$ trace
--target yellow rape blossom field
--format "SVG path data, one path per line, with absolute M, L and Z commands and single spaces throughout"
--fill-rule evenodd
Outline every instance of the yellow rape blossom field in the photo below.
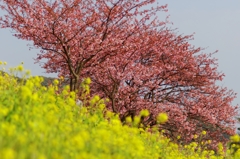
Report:
M 41 85 L 43 78 L 37 77 L 31 77 L 30 71 L 25 71 L 23 65 L 20 65 L 10 70 L 10 75 L 6 73 L 0 73 L 0 158 L 3 159 L 102 159 L 187 159 L 203 159 L 208 158 L 212 159 L 235 158 L 240 158 L 240 154 L 237 150 L 234 157 L 232 154 L 233 150 L 228 150 L 224 153 L 221 144 L 219 144 L 219 151 L 217 154 L 212 151 L 202 150 L 197 149 L 198 145 L 193 143 L 184 147 L 172 143 L 169 139 L 162 136 L 158 131 L 152 132 L 136 127 L 140 117 L 135 117 L 132 122 L 132 118 L 127 118 L 127 125 L 122 125 L 117 115 L 105 109 L 106 100 L 95 96 L 88 100 L 88 105 L 78 106 L 76 104 L 75 92 L 69 92 L 69 87 L 65 87 L 60 91 L 58 87 L 59 81 L 55 80 L 48 88 Z M 89 92 L 89 85 L 91 81 L 88 77 L 82 85 L 86 90 L 83 96 L 87 96 Z M 167 115 L 163 113 L 158 116 L 159 124 L 164 123 L 168 119 Z M 146 116 L 149 114 L 147 110 L 143 110 L 139 116 Z M 18 82 L 14 75 L 20 75 L 24 80 Z M 238 136 L 231 137 L 234 141 L 239 140 Z M 6 62 L 1 62 L 2 66 L 2 71 Z M 204 131 L 202 135 L 207 134 Z

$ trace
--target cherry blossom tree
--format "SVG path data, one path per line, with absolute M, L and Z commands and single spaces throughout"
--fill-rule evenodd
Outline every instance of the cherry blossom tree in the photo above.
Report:
M 98 94 L 103 98 L 108 98 L 110 101 L 107 106 L 112 112 L 119 113 L 123 124 L 127 116 L 137 116 L 142 109 L 149 109 L 150 115 L 141 120 L 143 126 L 157 126 L 156 117 L 161 111 L 169 114 L 169 121 L 159 127 L 165 130 L 165 135 L 177 142 L 186 144 L 194 140 L 194 136 L 206 130 L 207 134 L 202 140 L 212 139 L 212 144 L 221 141 L 226 142 L 225 134 L 230 135 L 234 133 L 234 117 L 237 111 L 237 107 L 231 104 L 236 95 L 233 91 L 220 87 L 215 83 L 223 79 L 224 74 L 217 71 L 217 60 L 211 57 L 213 53 L 206 54 L 203 49 L 192 46 L 189 42 L 193 37 L 192 35 L 187 36 L 179 35 L 172 30 L 166 27 L 167 19 L 161 22 L 156 15 L 161 11 L 167 11 L 166 5 L 158 5 L 154 0 L 56 0 L 51 1 L 39 0 L 1 0 L 0 8 L 7 13 L 0 20 L 1 28 L 10 28 L 17 32 L 13 35 L 20 39 L 33 41 L 33 47 L 41 49 L 36 61 L 47 60 L 42 67 L 49 73 L 56 72 L 60 76 L 69 79 L 70 91 L 81 91 L 80 83 L 84 77 L 92 77 L 92 94 Z M 179 140 L 178 135 L 182 136 Z M 147 7 L 151 5 L 156 7 Z

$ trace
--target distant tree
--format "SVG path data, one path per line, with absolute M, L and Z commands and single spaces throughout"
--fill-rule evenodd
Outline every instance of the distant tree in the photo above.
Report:
M 212 54 L 201 53 L 202 49 L 191 46 L 188 41 L 192 39 L 192 35 L 186 36 L 178 35 L 172 30 L 165 27 L 166 21 L 159 21 L 156 15 L 159 11 L 166 11 L 166 6 L 158 6 L 148 9 L 147 5 L 154 4 L 155 0 L 57 0 L 53 1 L 37 0 L 3 0 L 0 6 L 7 14 L 0 19 L 1 28 L 11 28 L 16 32 L 15 37 L 25 40 L 33 41 L 35 47 L 42 49 L 38 55 L 37 62 L 45 58 L 47 62 L 43 65 L 47 72 L 56 72 L 61 76 L 68 79 L 71 91 L 79 91 L 82 78 L 91 77 L 92 81 L 92 94 L 98 94 L 102 97 L 111 99 L 108 108 L 119 114 L 122 121 L 128 116 L 137 115 L 143 109 L 150 110 L 150 115 L 142 121 L 143 125 L 155 126 L 157 113 L 166 112 L 169 116 L 169 121 L 161 126 L 167 136 L 174 140 L 184 144 L 192 141 L 194 134 L 200 134 L 204 130 L 207 134 L 204 140 L 211 139 L 213 144 L 221 141 L 226 142 L 226 138 L 222 137 L 224 133 L 230 135 L 234 133 L 234 119 L 237 107 L 232 107 L 231 102 L 236 97 L 233 91 L 217 86 L 216 82 L 223 79 L 224 74 L 217 71 L 217 60 L 211 57 Z M 177 139 L 177 135 L 181 135 L 181 139 Z

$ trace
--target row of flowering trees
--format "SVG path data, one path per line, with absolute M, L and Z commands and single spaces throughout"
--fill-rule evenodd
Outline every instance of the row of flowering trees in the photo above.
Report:
M 10 28 L 17 32 L 13 35 L 20 39 L 33 41 L 33 47 L 41 49 L 36 61 L 47 60 L 42 67 L 49 73 L 54 72 L 68 80 L 71 90 L 81 92 L 80 84 L 83 78 L 88 77 L 92 78 L 91 93 L 99 95 L 110 100 L 107 107 L 114 112 L 120 114 L 120 118 L 124 122 L 127 116 L 134 116 L 144 109 L 149 109 L 150 115 L 142 120 L 142 125 L 152 127 L 157 124 L 155 116 L 161 112 L 166 112 L 170 120 L 160 128 L 165 130 L 165 135 L 178 142 L 185 144 L 194 140 L 194 134 L 199 134 L 203 131 L 208 132 L 204 140 L 211 139 L 213 144 L 227 141 L 222 134 L 234 134 L 234 117 L 237 112 L 237 107 L 230 105 L 236 94 L 232 91 L 218 86 L 215 82 L 223 80 L 224 74 L 217 71 L 217 60 L 211 57 L 212 53 L 203 53 L 201 48 L 196 48 L 188 42 L 192 39 L 192 35 L 187 36 L 179 35 L 166 26 L 168 20 L 160 21 L 156 15 L 163 11 L 167 11 L 167 5 L 159 5 L 153 0 L 54 0 L 50 1 L 42 0 L 1 0 L 0 7 L 5 12 L 5 16 L 1 17 L 0 22 L 1 28 Z

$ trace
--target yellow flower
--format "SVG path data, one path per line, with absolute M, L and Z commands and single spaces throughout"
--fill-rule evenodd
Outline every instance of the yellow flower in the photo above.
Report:
M 66 96 L 67 94 L 68 96 L 68 91 L 64 90 L 62 91 L 62 95 Z
M 146 110 L 142 110 L 140 113 L 140 116 L 147 117 L 149 115 L 149 111 L 145 109 Z
M 236 134 L 236 135 L 230 137 L 230 140 L 233 142 L 239 142 L 240 138 L 239 139 L 239 135 Z
M 132 119 L 129 115 L 127 118 L 126 116 L 126 121 L 127 123 L 131 123 L 132 121 Z
M 2 63 L 5 65 L 7 65 L 7 62 Z
M 31 71 L 29 70 L 28 71 L 27 69 L 26 74 L 28 77 L 31 73 Z
M 90 100 L 90 104 L 93 105 L 97 103 L 100 99 L 101 98 L 97 95 L 96 95 Z
M 53 82 L 53 83 L 55 86 L 59 84 L 59 82 L 56 78 Z
M 194 139 L 198 138 L 198 135 L 195 134 L 194 137 Z
M 5 116 L 9 113 L 9 109 L 8 109 L 4 107 L 0 109 L 0 116 Z
M 104 109 L 106 105 L 104 104 L 100 104 L 99 106 L 100 110 L 104 110 Z
M 86 94 L 90 94 L 90 87 L 87 85 L 84 86 L 85 92 Z
M 134 125 L 137 126 L 140 122 L 141 118 L 140 120 L 140 117 L 136 116 L 134 118 Z
M 70 90 L 70 86 L 68 85 L 64 87 L 64 90 L 68 90 L 66 91 Z
M 22 65 L 18 65 L 20 66 L 17 66 L 17 70 L 21 72 L 25 69 L 24 68 Z
M 33 83 L 29 80 L 26 82 L 26 88 L 28 89 L 32 89 L 33 88 L 35 84 Z
M 14 159 L 16 156 L 16 154 L 14 150 L 9 148 L 7 148 L 3 149 L 0 153 L 2 158 L 5 159 Z
M 46 159 L 46 157 L 42 154 L 38 156 L 38 159 Z
M 70 92 L 70 97 L 74 99 L 75 99 L 76 95 L 76 93 L 74 92 Z
M 89 85 L 91 83 L 91 79 L 89 77 L 85 79 L 85 83 Z
M 21 89 L 21 95 L 23 99 L 25 99 L 31 96 L 32 94 L 31 90 L 27 87 L 25 86 L 24 85 Z
M 81 135 L 80 133 L 76 135 L 71 138 L 71 142 L 73 146 L 74 145 L 78 147 L 80 149 L 84 148 L 85 144 L 84 137 L 83 139 L 82 133 Z
M 114 113 L 110 111 L 107 111 L 106 113 L 106 117 L 111 118 L 114 116 Z
M 167 122 L 168 118 L 168 115 L 165 113 L 160 113 L 157 117 L 157 119 L 158 123 L 163 124 L 166 122 Z
M 202 131 L 202 135 L 206 135 L 206 131 Z
M 209 145 L 211 142 L 211 140 L 206 141 L 208 142 Z
M 64 80 L 64 77 L 62 76 L 61 75 L 59 79 L 62 81 Z
M 218 153 L 222 153 L 223 151 L 223 144 L 222 143 L 218 143 Z

